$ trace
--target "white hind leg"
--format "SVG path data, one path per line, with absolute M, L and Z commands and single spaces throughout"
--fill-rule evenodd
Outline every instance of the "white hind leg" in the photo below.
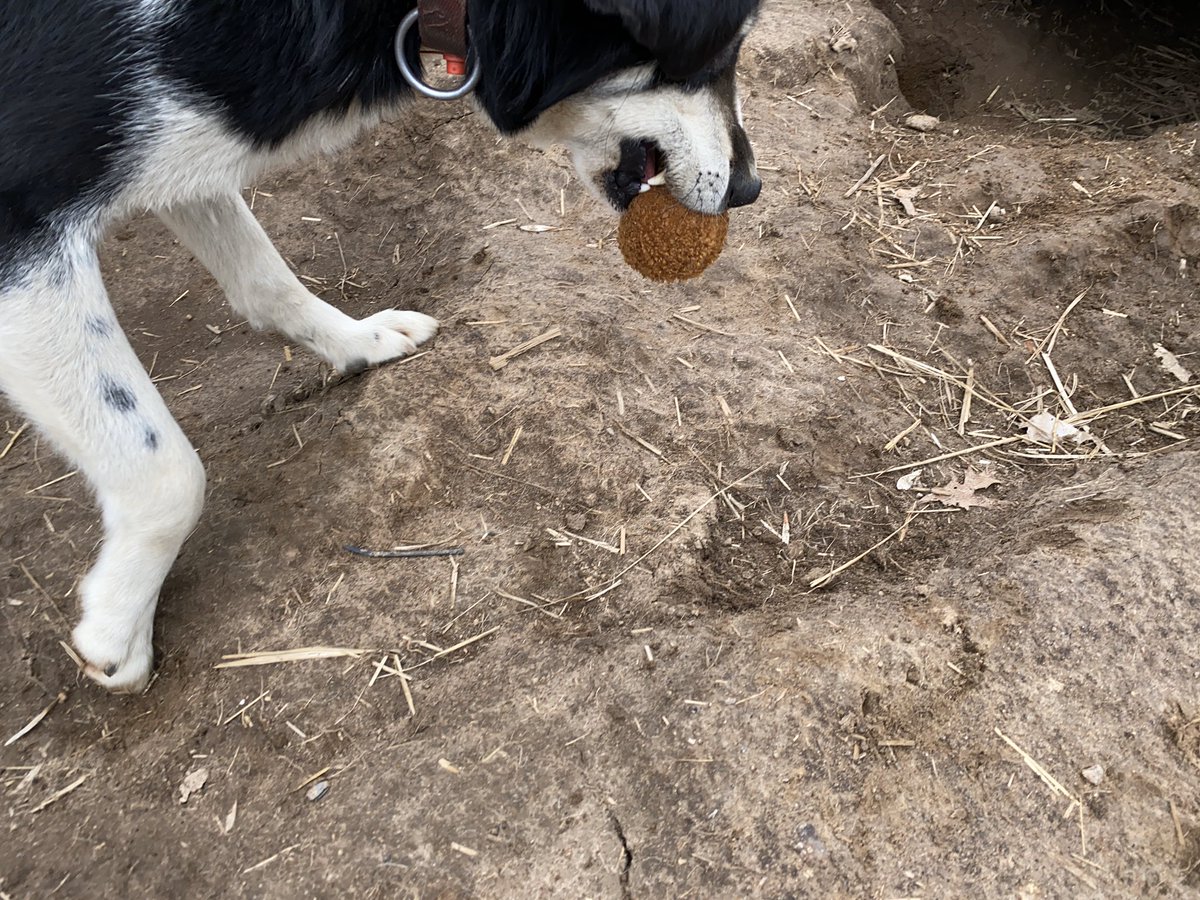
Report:
M 48 262 L 0 286 L 0 389 L 79 467 L 95 490 L 103 516 L 104 539 L 99 556 L 80 586 L 82 617 L 72 636 L 90 677 L 113 691 L 139 691 L 147 685 L 152 665 L 152 627 L 160 588 L 183 542 L 200 516 L 206 482 L 200 461 L 151 382 L 118 325 L 104 287 L 94 249 L 83 239 L 68 239 L 44 256 Z
M 225 195 L 210 199 L 183 203 L 159 212 L 160 217 L 220 283 L 233 307 L 256 328 L 274 330 L 307 347 L 342 372 L 355 372 L 408 355 L 437 332 L 437 320 L 417 312 L 388 310 L 357 321 L 316 297 L 299 282 L 273 245 L 240 195 Z

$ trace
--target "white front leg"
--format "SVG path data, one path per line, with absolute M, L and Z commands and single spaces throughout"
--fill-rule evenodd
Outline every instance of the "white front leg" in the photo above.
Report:
M 437 333 L 437 321 L 430 316 L 410 311 L 387 310 L 357 321 L 308 292 L 286 264 L 240 195 L 226 195 L 206 200 L 190 202 L 159 211 L 159 215 L 221 285 L 232 307 L 256 328 L 273 330 L 310 349 L 341 372 L 352 373 L 412 354 L 418 345 Z

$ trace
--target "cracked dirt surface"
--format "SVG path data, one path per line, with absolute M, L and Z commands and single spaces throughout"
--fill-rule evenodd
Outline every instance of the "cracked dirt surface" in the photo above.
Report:
M 702 281 L 663 289 L 621 268 L 612 219 L 582 194 L 562 159 L 497 141 L 465 108 L 418 107 L 341 155 L 251 187 L 255 211 L 312 289 L 358 315 L 395 305 L 437 315 L 444 329 L 427 355 L 337 383 L 315 361 L 231 320 L 213 283 L 153 219 L 139 219 L 111 235 L 104 260 L 123 325 L 209 468 L 209 508 L 166 585 L 157 632 L 158 678 L 144 698 L 110 698 L 82 682 L 58 647 L 99 532 L 89 497 L 64 466 L 27 432 L 0 461 L 0 742 L 65 693 L 36 728 L 0 751 L 0 890 L 5 896 L 536 897 L 1191 896 L 1200 877 L 1200 570 L 1195 395 L 1158 364 L 1156 343 L 1195 368 L 1200 209 L 1194 123 L 1123 137 L 1094 122 L 1046 122 L 1089 101 L 1087 53 L 1050 54 L 1039 21 L 988 2 L 869 4 L 807 0 L 770 6 L 743 59 L 747 121 L 767 182 L 761 202 L 734 215 L 728 252 Z M 1102 410 L 1134 397 L 1165 396 L 1093 418 L 1092 443 L 1051 449 L 1014 441 L 921 467 L 926 489 L 988 462 L 995 506 L 917 514 L 891 469 L 1020 435 L 1033 411 Z M 224 654 L 319 645 L 365 650 L 361 657 L 216 670 Z M 467 548 L 460 562 L 360 560 L 341 548 L 446 542 Z M 943 31 L 941 55 L 927 53 L 934 14 L 1006 36 L 995 48 L 962 29 Z M 564 335 L 494 372 L 488 359 L 557 325 Z M 925 135 L 902 126 L 932 98 L 944 123 Z M 179 784 L 203 767 L 206 785 L 181 805 Z M 542 234 L 485 225 L 510 220 L 556 226 Z M 810 583 L 882 542 L 826 587 Z M 0 450 L 22 424 L 0 408 Z M 959 433 L 968 370 L 977 396 Z

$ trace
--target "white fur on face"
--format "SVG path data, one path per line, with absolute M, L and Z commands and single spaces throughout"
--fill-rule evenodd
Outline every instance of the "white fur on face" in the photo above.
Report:
M 739 106 L 723 100 L 714 85 L 690 92 L 671 85 L 648 88 L 653 72 L 648 66 L 617 75 L 560 103 L 543 113 L 523 137 L 535 146 L 544 149 L 556 144 L 567 148 L 580 178 L 598 198 L 608 202 L 604 176 L 620 165 L 621 144 L 623 140 L 653 141 L 666 159 L 666 186 L 681 203 L 701 213 L 712 214 L 722 212 L 729 187 L 733 149 L 731 129 L 741 121 Z

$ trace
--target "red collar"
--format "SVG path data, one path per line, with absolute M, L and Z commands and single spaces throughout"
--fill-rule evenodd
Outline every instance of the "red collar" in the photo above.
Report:
M 465 73 L 465 60 L 468 54 L 467 19 L 467 0 L 418 0 L 418 26 L 423 47 L 447 55 L 447 63 L 451 61 L 448 57 L 455 57 L 464 60 L 463 72 Z

